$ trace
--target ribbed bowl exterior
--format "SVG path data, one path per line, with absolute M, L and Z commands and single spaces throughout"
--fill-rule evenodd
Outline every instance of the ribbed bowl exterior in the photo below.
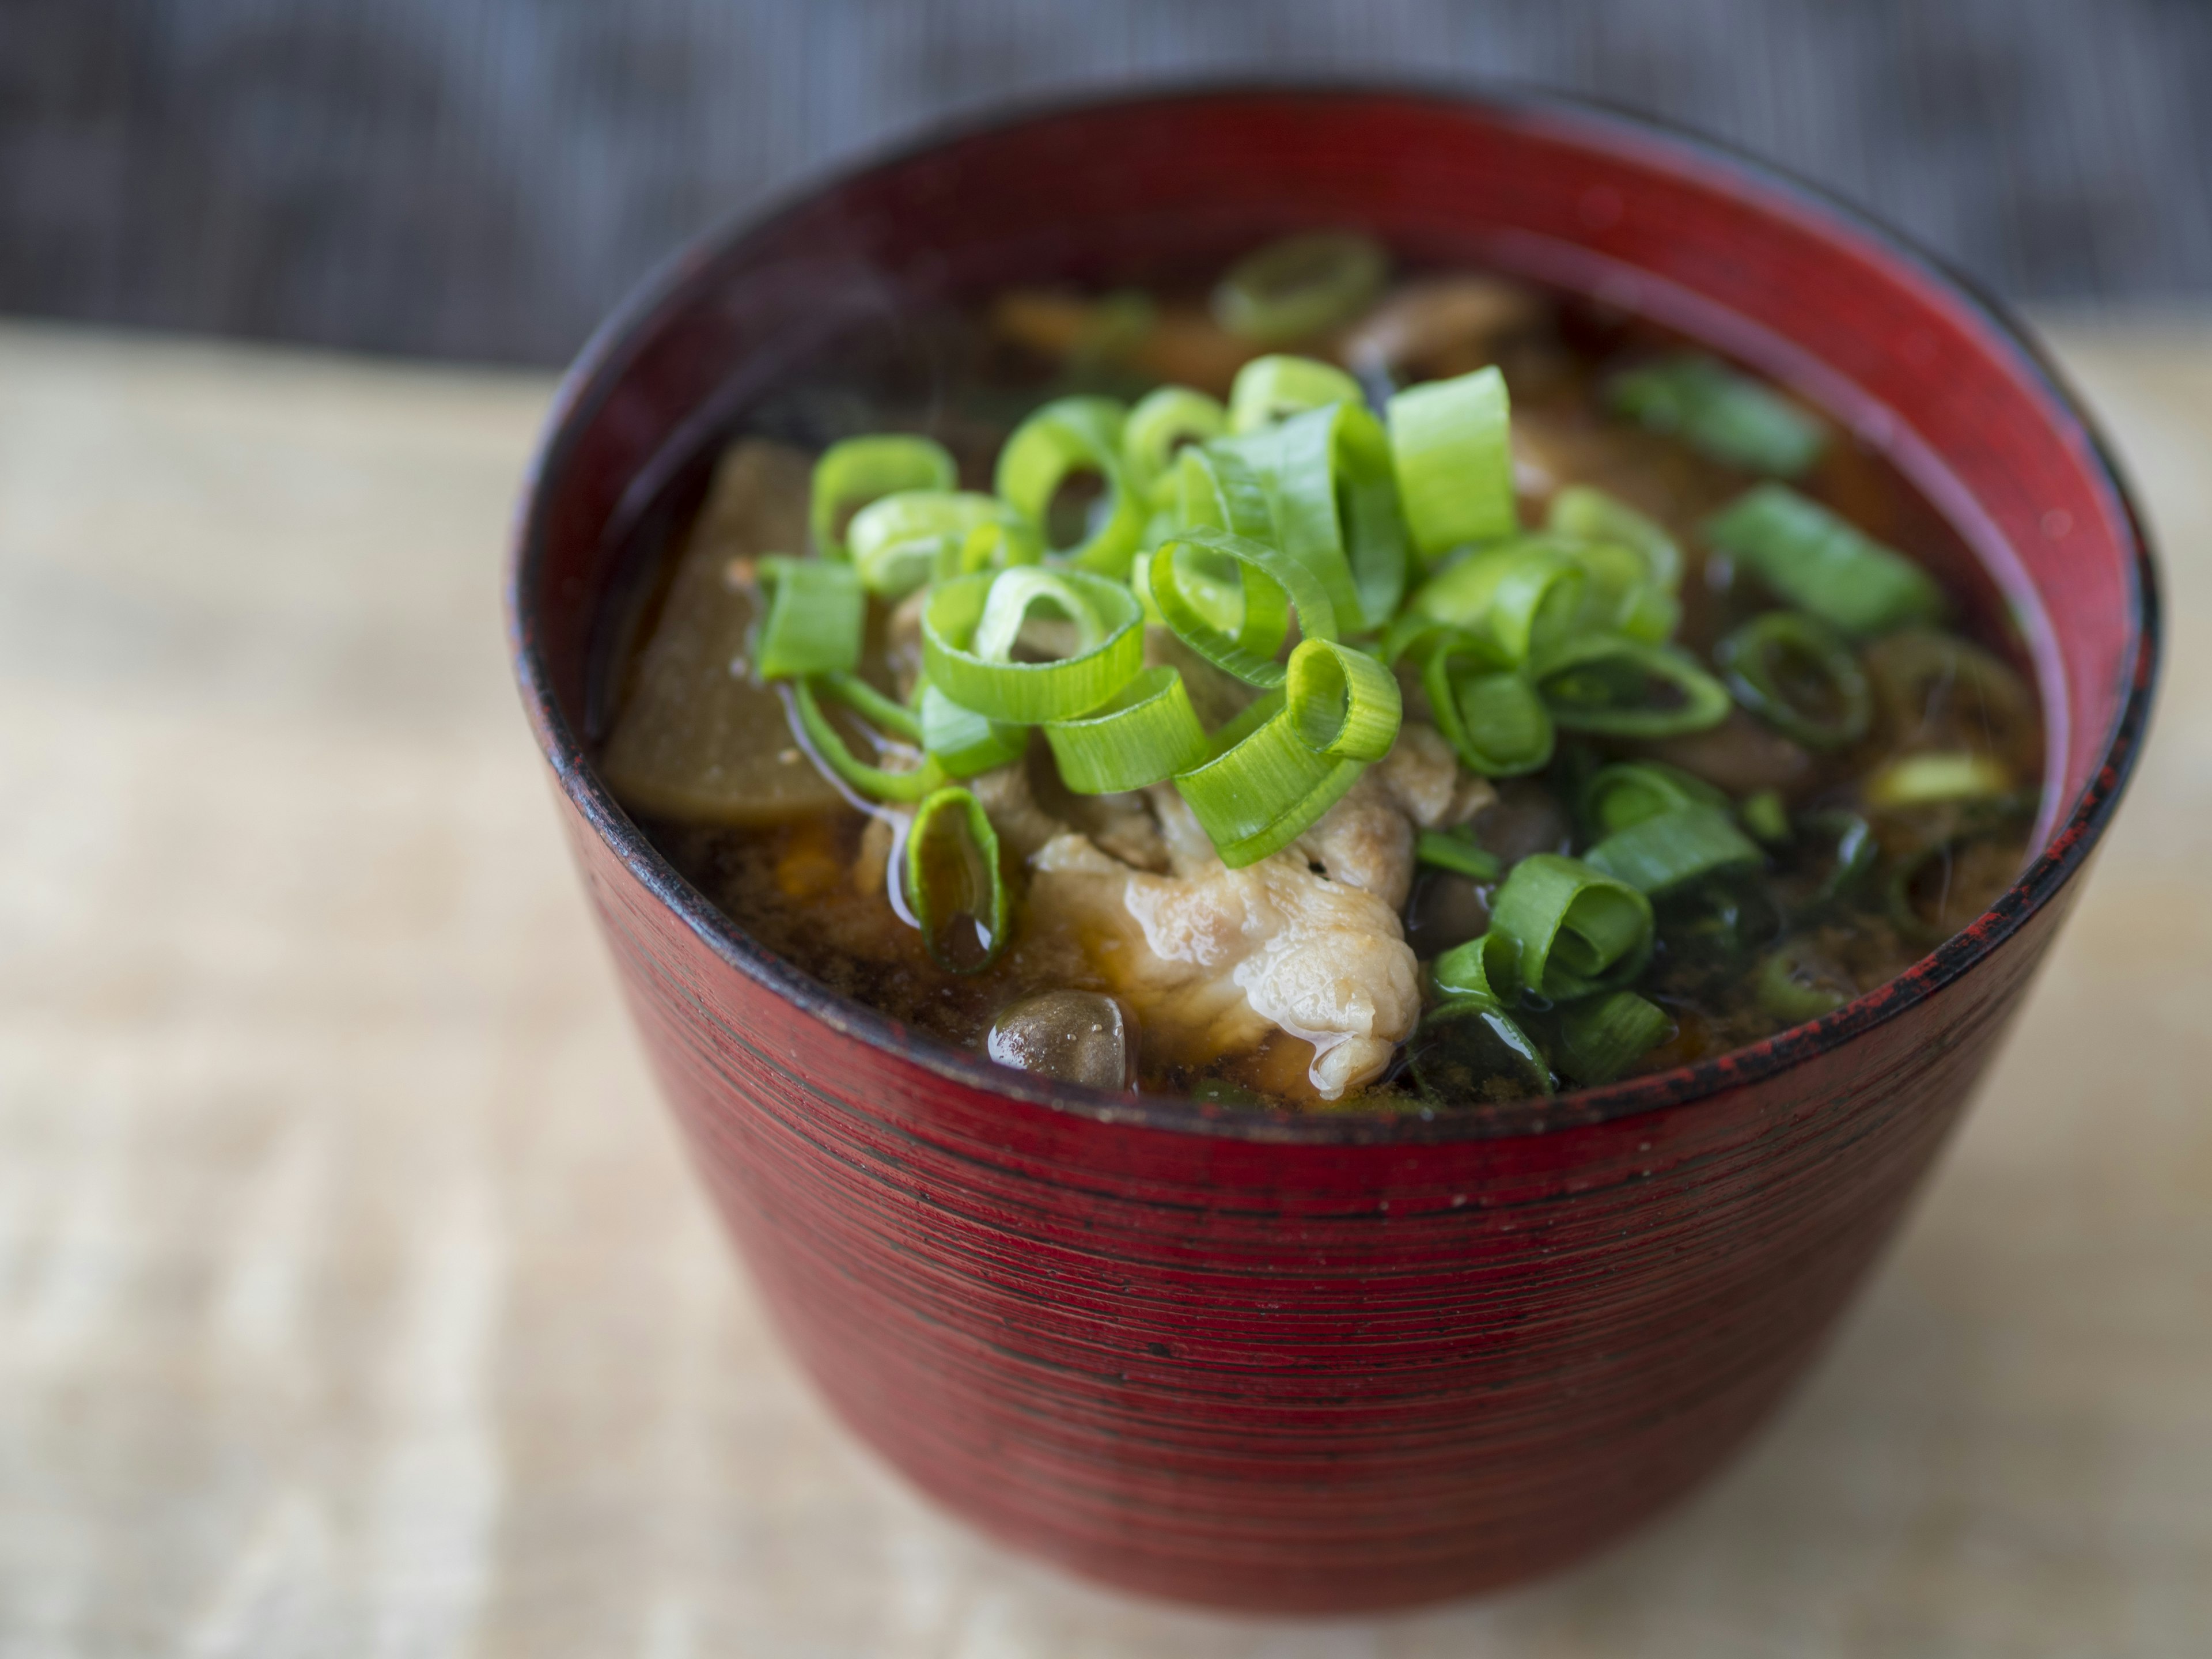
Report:
M 512 608 L 525 698 L 559 780 L 565 822 L 649 1054 L 717 1203 L 791 1346 L 844 1420 L 928 1493 L 1012 1545 L 1141 1592 L 1273 1612 L 1391 1607 L 1508 1583 L 1569 1562 L 1632 1526 L 1713 1470 L 1800 1376 L 1887 1240 L 1961 1109 L 2057 927 L 2140 741 L 2155 657 L 2154 598 L 2137 529 L 2085 428 L 2027 351 L 1981 306 L 1841 210 L 1698 147 L 1569 106 L 1264 88 L 1089 106 L 959 137 L 864 173 L 686 256 L 595 343 L 566 390 L 520 523 Z M 2051 717 L 2047 848 L 1995 911 L 1900 980 L 1813 1026 L 1699 1067 L 1491 1117 L 1277 1119 L 1042 1091 L 831 999 L 753 946 L 659 860 L 590 773 L 584 746 L 600 618 L 633 530 L 737 412 L 818 337 L 809 319 L 866 315 L 874 272 L 974 292 L 1011 276 L 1106 275 L 1132 235 L 1210 254 L 1271 228 L 1365 223 L 1410 250 L 1498 264 L 1653 310 L 1824 398 L 1946 507 L 2027 625 Z

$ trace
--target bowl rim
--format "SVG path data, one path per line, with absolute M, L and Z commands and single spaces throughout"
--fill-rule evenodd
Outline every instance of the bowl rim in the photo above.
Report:
M 2082 869 L 2117 807 L 2142 751 L 2164 655 L 2160 586 L 2144 521 L 2109 441 L 2039 342 L 2004 306 L 1942 258 L 1832 191 L 1720 139 L 1589 96 L 1519 81 L 1291 76 L 1180 78 L 1148 86 L 1015 99 L 931 122 L 848 161 L 815 170 L 761 206 L 726 216 L 666 255 L 598 326 L 559 382 L 526 470 L 511 531 L 503 595 L 508 650 L 528 718 L 568 800 L 636 880 L 728 966 L 836 1031 L 957 1085 L 1081 1119 L 1244 1141 L 1335 1146 L 1431 1144 L 1540 1135 L 1682 1106 L 1779 1074 L 1855 1039 L 1933 996 L 1990 957 Z M 2044 409 L 2093 461 L 2130 540 L 2128 625 L 2119 701 L 2088 780 L 2028 866 L 1987 911 L 1893 978 L 1821 1018 L 1691 1065 L 1489 1109 L 1297 1112 L 1226 1108 L 1182 1097 L 1122 1095 L 1033 1078 L 938 1040 L 835 992 L 757 942 L 700 893 L 653 847 L 604 784 L 556 700 L 532 624 L 549 498 L 584 427 L 622 380 L 657 318 L 703 287 L 744 245 L 824 196 L 923 160 L 939 149 L 1075 112 L 1244 98 L 1391 100 L 1555 122 L 1574 140 L 1703 177 L 1762 208 L 1784 202 L 1917 273 L 1964 307 L 2014 356 Z

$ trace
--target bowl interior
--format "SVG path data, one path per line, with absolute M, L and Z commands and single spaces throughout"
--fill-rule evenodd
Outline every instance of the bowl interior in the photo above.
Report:
M 1194 94 L 1060 111 L 962 135 L 854 175 L 753 226 L 687 251 L 602 331 L 565 386 L 521 523 L 511 603 L 526 702 L 566 786 L 594 823 L 620 819 L 583 760 L 631 558 L 659 519 L 686 512 L 722 439 L 756 403 L 821 352 L 921 307 L 953 303 L 1015 282 L 1111 283 L 1169 266 L 1214 267 L 1267 236 L 1318 224 L 1364 228 L 1411 262 L 1490 267 L 1644 314 L 1749 363 L 1831 410 L 1944 514 L 1973 568 L 1942 573 L 2007 606 L 2033 661 L 2045 708 L 2047 764 L 2039 857 L 1994 913 L 1891 987 L 1761 1048 L 1828 1042 L 1969 967 L 2070 873 L 2118 793 L 2146 710 L 2153 657 L 2154 599 L 2136 520 L 2091 433 L 2029 347 L 1996 313 L 1887 235 L 1809 191 L 1697 143 L 1576 106 L 1342 91 L 1269 91 Z M 1702 1087 L 1695 1068 L 1612 1086 L 1626 1098 L 1685 1097 Z

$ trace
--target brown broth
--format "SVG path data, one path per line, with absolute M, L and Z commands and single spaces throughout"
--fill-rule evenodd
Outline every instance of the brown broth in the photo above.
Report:
M 1474 826 L 1478 840 L 1509 856 L 1534 849 L 1583 851 L 1569 805 L 1579 772 L 1610 759 L 1663 757 L 1743 794 L 1771 787 L 1784 793 L 1800 826 L 1862 813 L 1873 830 L 1875 867 L 1855 886 L 1832 893 L 1833 848 L 1810 830 L 1773 850 L 1767 876 L 1694 900 L 1661 904 L 1657 953 L 1637 988 L 1667 1011 L 1676 1030 L 1630 1069 L 1650 1072 L 1724 1053 L 1795 1023 L 1759 986 L 1760 954 L 1788 938 L 1798 989 L 1843 997 L 1874 989 L 1988 906 L 2025 860 L 2043 741 L 2031 698 L 1969 675 L 1966 683 L 1911 684 L 1911 707 L 1882 707 L 1867 738 L 1838 753 L 1811 754 L 1738 714 L 1715 732 L 1655 743 L 1567 743 L 1538 777 L 1511 781 Z M 732 714 L 771 784 L 814 796 L 769 823 L 705 824 L 626 794 L 648 837 L 690 882 L 760 942 L 833 990 L 948 1043 L 977 1048 L 997 1012 L 1018 996 L 1047 988 L 1115 990 L 1106 941 L 1034 913 L 1014 851 L 1004 861 L 1015 896 L 1012 947 L 980 974 L 939 968 L 884 890 L 889 832 L 849 801 L 794 777 L 795 741 L 763 690 Z M 794 445 L 798 456 L 856 430 L 927 429 L 955 452 L 966 488 L 988 488 L 993 457 L 1011 428 L 1042 398 L 1082 389 L 1133 397 L 1170 374 L 1220 392 L 1235 365 L 1189 295 L 1168 294 L 1144 348 L 1101 355 L 1085 343 L 1066 295 L 1010 295 L 980 313 L 918 322 L 927 347 L 897 361 L 855 359 L 756 410 L 742 431 Z M 1686 562 L 1678 641 L 1705 659 L 1717 638 L 1773 601 L 1703 552 L 1695 526 L 1755 480 L 1606 413 L 1595 390 L 1606 367 L 1677 342 L 1645 322 L 1549 297 L 1486 352 L 1428 362 L 1421 379 L 1499 361 L 1512 392 L 1516 446 L 1558 483 L 1595 483 L 1661 522 L 1681 541 Z M 1833 429 L 1824 456 L 1796 488 L 1939 574 L 1955 604 L 1957 631 L 2019 672 L 2025 659 L 1998 595 L 1944 519 L 1879 454 Z M 1310 1044 L 1278 1031 L 1213 1048 L 1139 1024 L 1139 1087 L 1317 1109 L 1397 1109 L 1422 1104 L 1400 1073 L 1327 1105 L 1307 1080 Z M 1867 813 L 1863 782 L 1900 748 L 1939 746 L 1999 753 L 2023 795 L 2000 809 L 1954 805 Z M 1482 929 L 1494 886 L 1425 868 L 1403 912 L 1409 942 L 1423 962 Z M 673 574 L 696 526 L 647 550 L 653 574 L 620 629 L 610 702 L 620 708 L 641 696 L 643 652 L 683 587 Z M 883 606 L 873 610 L 869 672 L 890 686 Z

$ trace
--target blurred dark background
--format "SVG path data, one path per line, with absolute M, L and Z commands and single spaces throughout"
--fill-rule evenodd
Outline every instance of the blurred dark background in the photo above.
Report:
M 380 351 L 557 363 L 646 268 L 695 229 L 934 120 L 1008 100 L 1170 78 L 1277 72 L 1522 80 L 1580 90 L 1728 138 L 1822 181 L 1898 223 L 2009 298 L 2033 302 L 2172 305 L 2212 294 L 2212 4 L 2202 0 L 0 0 L 0 312 L 296 340 Z

